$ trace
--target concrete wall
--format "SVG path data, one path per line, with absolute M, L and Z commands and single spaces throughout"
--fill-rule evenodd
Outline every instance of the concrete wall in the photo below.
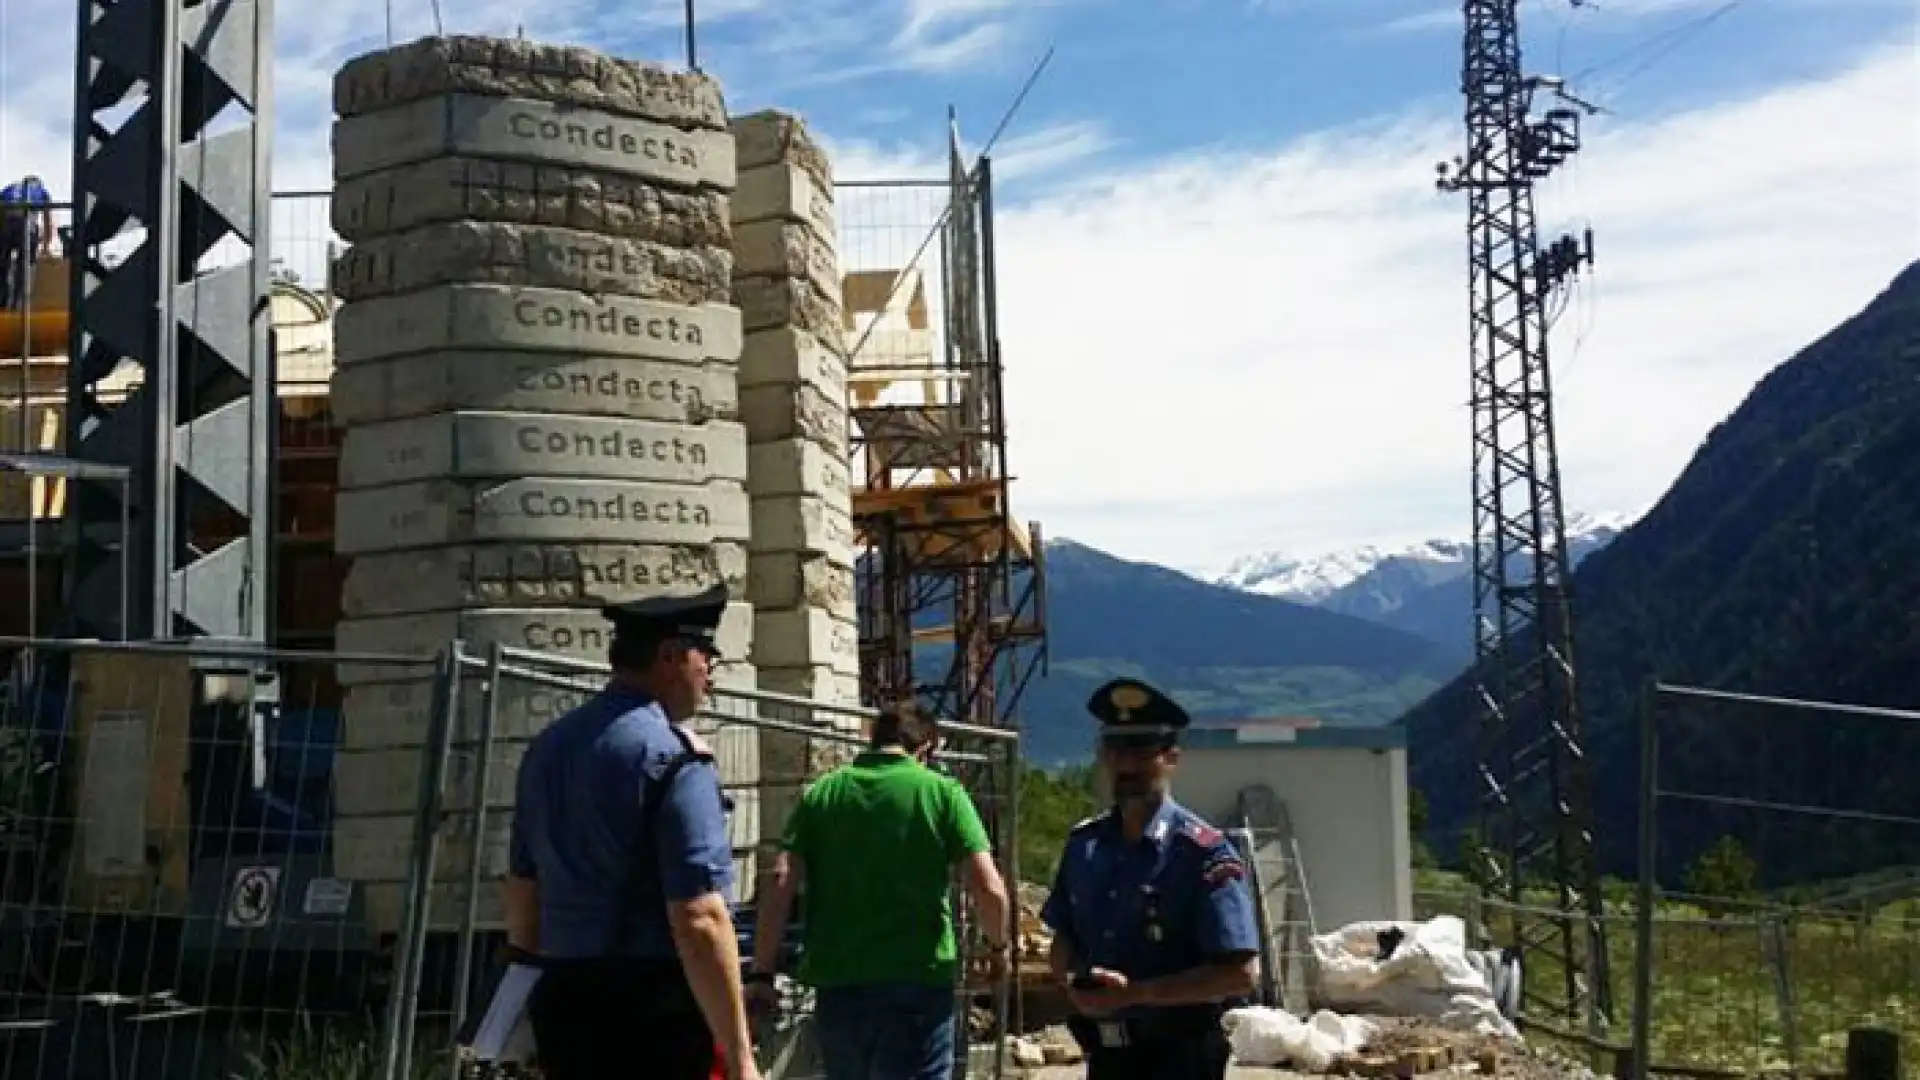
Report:
M 1355 921 L 1412 918 L 1405 747 L 1398 730 L 1315 728 L 1295 731 L 1291 741 L 1263 742 L 1250 729 L 1193 731 L 1188 734 L 1175 784 L 1175 798 L 1218 825 L 1227 826 L 1241 788 L 1266 783 L 1288 806 L 1301 849 L 1318 931 L 1324 932 Z

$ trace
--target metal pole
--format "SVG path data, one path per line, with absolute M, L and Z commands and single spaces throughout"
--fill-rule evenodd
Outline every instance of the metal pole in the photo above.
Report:
M 685 42 L 688 68 L 693 71 L 699 71 L 696 44 L 696 25 L 695 0 L 685 0 L 684 9 Z
M 1639 841 L 1637 898 L 1632 1045 L 1632 1077 L 1622 1080 L 1649 1080 L 1655 910 L 1657 902 L 1656 810 L 1658 794 L 1658 690 L 1651 684 L 1643 690 L 1640 705 Z
M 453 1027 L 456 1032 L 462 1030 L 466 1018 L 472 974 L 483 850 L 488 806 L 491 757 L 498 713 L 504 654 L 502 646 L 497 642 L 490 648 L 486 680 L 482 692 L 481 724 L 474 756 L 475 765 L 474 800 L 468 832 L 470 843 L 464 912 L 461 926 L 460 949 L 456 963 L 453 1011 Z
M 395 964 L 395 977 L 390 983 L 382 1066 L 383 1080 L 396 1080 L 411 1073 L 413 1035 L 435 864 L 439 838 L 440 795 L 455 718 L 458 714 L 460 681 L 463 669 L 463 643 L 455 639 L 438 658 L 434 687 L 434 705 L 422 765 L 406 896 Z

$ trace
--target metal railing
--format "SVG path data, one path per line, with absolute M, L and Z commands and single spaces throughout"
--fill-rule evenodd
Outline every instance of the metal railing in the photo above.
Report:
M 206 644 L 0 638 L 0 653 L 31 650 L 37 663 L 0 698 L 0 1053 L 9 1078 L 60 1080 L 96 1075 L 262 1079 L 312 1071 L 388 1079 L 452 1075 L 454 1035 L 480 1010 L 503 934 L 498 899 L 518 756 L 539 727 L 604 685 L 604 666 L 497 646 L 482 656 L 455 640 L 431 657 L 222 647 Z M 859 750 L 869 711 L 732 687 L 717 692 L 695 725 L 714 749 L 735 808 L 730 820 L 743 899 L 802 786 Z M 977 803 L 1010 805 L 1018 742 L 1011 731 L 950 727 L 942 765 L 963 775 Z M 804 993 L 787 1022 L 766 1031 L 761 1050 L 792 1080 L 813 1074 Z M 955 1003 L 962 1020 L 983 1007 L 1004 1031 L 1009 990 L 961 981 Z M 750 951 L 751 904 L 738 922 Z
M 1536 1017 L 1522 1027 L 1613 1060 L 1621 1077 L 1841 1076 L 1850 1033 L 1864 1027 L 1894 1031 L 1913 1055 L 1920 1044 L 1920 791 L 1904 766 L 1920 749 L 1920 712 L 1725 692 L 1662 684 L 1648 688 L 1642 710 L 1636 881 L 1610 879 L 1603 888 L 1616 1016 L 1600 1037 L 1559 1030 Z M 1500 942 L 1515 920 L 1543 917 L 1554 909 L 1550 891 L 1530 893 L 1526 905 L 1481 898 L 1468 881 L 1416 895 L 1418 915 L 1456 914 Z M 1550 958 L 1526 957 L 1526 979 L 1559 979 Z

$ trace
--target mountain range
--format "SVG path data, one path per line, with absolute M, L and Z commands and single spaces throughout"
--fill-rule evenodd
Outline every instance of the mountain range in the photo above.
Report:
M 1032 681 L 1020 706 L 1030 759 L 1049 766 L 1083 761 L 1091 748 L 1084 701 L 1101 682 L 1124 674 L 1144 678 L 1170 693 L 1200 720 L 1248 717 L 1309 716 L 1331 723 L 1378 724 L 1392 722 L 1461 670 L 1471 656 L 1470 542 L 1437 540 L 1398 552 L 1367 548 L 1305 560 L 1269 554 L 1238 560 L 1226 573 L 1193 575 L 1151 563 L 1127 560 L 1069 540 L 1053 540 L 1046 549 L 1050 661 L 1047 677 Z M 1620 518 L 1575 517 L 1568 528 L 1570 558 L 1582 559 L 1617 536 Z
M 1920 263 L 1915 263 L 1857 315 L 1769 373 L 1705 441 L 1671 488 L 1645 516 L 1584 562 L 1571 579 L 1586 753 L 1594 771 L 1598 848 L 1604 870 L 1628 874 L 1633 868 L 1639 765 L 1638 712 L 1651 679 L 1723 693 L 1910 709 L 1920 704 L 1920 320 Z M 1920 723 L 1841 710 L 1780 707 L 1750 698 L 1719 702 L 1658 696 L 1660 801 L 1661 873 L 1668 880 L 1722 835 L 1736 836 L 1772 881 L 1829 878 L 1920 859 L 1920 788 L 1914 781 Z M 1407 714 L 1413 784 L 1427 796 L 1432 849 L 1450 853 L 1476 814 L 1474 694 L 1462 675 Z
M 1632 872 L 1638 767 L 1637 702 L 1650 678 L 1722 691 L 1912 708 L 1920 705 L 1920 363 L 1920 263 L 1915 263 L 1860 313 L 1769 373 L 1710 435 L 1666 494 L 1641 517 L 1576 517 L 1569 524 L 1580 697 L 1594 772 L 1599 851 L 1607 872 Z M 1176 696 L 1198 717 L 1308 715 L 1338 723 L 1405 723 L 1414 785 L 1426 795 L 1431 850 L 1451 854 L 1476 815 L 1475 716 L 1467 672 L 1471 610 L 1466 542 L 1437 540 L 1398 551 L 1359 550 L 1316 559 L 1252 556 L 1219 573 L 1196 576 L 1058 541 L 1047 548 L 1050 676 L 1033 681 L 1020 710 L 1030 759 L 1045 765 L 1086 760 L 1093 732 L 1083 704 L 1096 683 L 1120 673 L 1145 677 Z M 1723 834 L 1743 837 L 1769 879 L 1827 877 L 1920 858 L 1920 829 L 1892 822 L 1920 820 L 1920 785 L 1913 782 L 1920 724 L 1828 711 L 1667 704 L 1663 705 L 1662 787 L 1710 795 L 1706 803 L 1670 795 L 1662 804 L 1662 875 L 1669 878 Z M 1780 808 L 1840 807 L 1842 815 Z
M 1238 558 L 1211 578 L 1215 583 L 1365 619 L 1420 636 L 1449 649 L 1464 663 L 1472 653 L 1472 541 L 1465 539 L 1432 539 L 1394 551 L 1368 546 L 1310 558 L 1299 558 L 1275 551 Z M 1568 558 L 1574 567 L 1608 544 L 1631 522 L 1630 514 L 1572 514 L 1565 523 Z
M 1176 697 L 1196 718 L 1309 715 L 1331 722 L 1377 724 L 1390 722 L 1456 672 L 1460 664 L 1444 647 L 1417 635 L 1352 616 L 1208 582 L 1163 566 L 1126 560 L 1068 540 L 1054 540 L 1046 547 L 1049 671 L 1030 685 L 1020 707 L 1029 759 L 1046 766 L 1084 761 L 1091 751 L 1092 723 L 1083 706 L 1094 687 L 1121 674 L 1145 679 Z

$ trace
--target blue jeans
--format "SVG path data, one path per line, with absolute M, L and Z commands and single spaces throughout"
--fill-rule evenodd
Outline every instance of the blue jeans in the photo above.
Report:
M 953 988 L 908 984 L 874 984 L 819 989 L 816 998 L 815 1030 L 827 1080 L 950 1080 L 953 1068 L 955 999 Z

